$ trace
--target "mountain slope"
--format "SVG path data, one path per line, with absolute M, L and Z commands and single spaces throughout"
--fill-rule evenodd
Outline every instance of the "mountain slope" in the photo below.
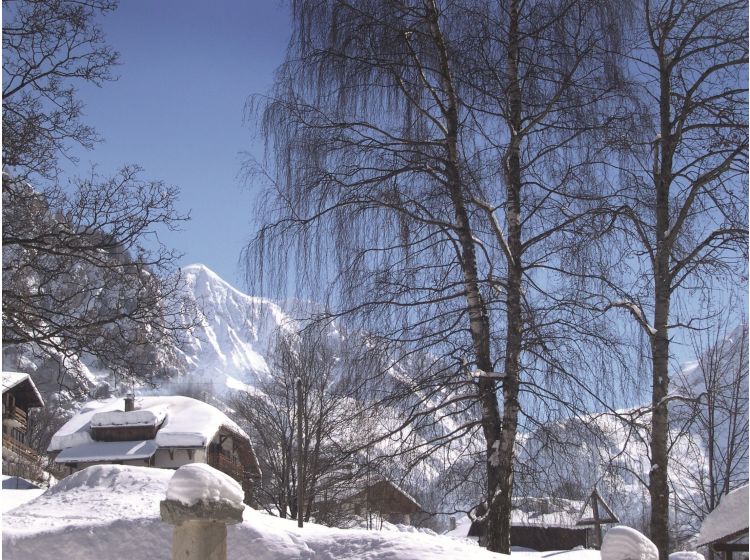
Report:
M 230 389 L 241 389 L 254 386 L 269 373 L 267 359 L 277 331 L 293 328 L 294 321 L 284 313 L 278 304 L 266 299 L 249 296 L 237 290 L 204 265 L 196 264 L 183 268 L 182 272 L 189 294 L 202 312 L 200 324 L 178 351 L 185 363 L 183 374 L 175 382 L 211 385 L 218 394 Z

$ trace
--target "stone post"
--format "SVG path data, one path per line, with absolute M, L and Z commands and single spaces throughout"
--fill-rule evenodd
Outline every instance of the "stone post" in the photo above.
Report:
M 168 499 L 160 502 L 160 510 L 162 520 L 174 526 L 173 532 L 172 555 L 172 560 L 227 560 L 227 525 L 241 522 L 244 508 L 235 504 L 222 501 L 200 501 L 192 505 L 186 505 L 181 502 Z

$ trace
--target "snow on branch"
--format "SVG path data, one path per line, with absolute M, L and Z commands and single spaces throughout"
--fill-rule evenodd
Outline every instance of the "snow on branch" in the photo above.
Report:
M 628 310 L 644 330 L 648 332 L 650 336 L 654 336 L 657 332 L 655 328 L 648 323 L 640 306 L 629 300 L 619 300 L 608 304 L 602 311 L 605 312 L 612 308 L 622 308 Z

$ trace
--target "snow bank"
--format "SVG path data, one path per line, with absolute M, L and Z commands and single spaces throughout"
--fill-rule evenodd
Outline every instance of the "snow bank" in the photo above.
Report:
M 612 528 L 605 534 L 601 548 L 601 560 L 658 560 L 658 549 L 647 537 L 638 531 L 632 528 L 624 526 L 617 526 Z
M 511 560 L 600 560 L 600 556 L 599 551 L 591 549 L 576 549 L 568 551 L 540 552 L 520 547 L 511 547 Z
M 56 557 L 80 560 L 102 560 L 128 558 L 171 559 L 172 527 L 160 520 L 159 503 L 165 496 L 174 471 L 142 467 L 115 465 L 97 465 L 77 472 L 37 498 L 3 516 L 3 559 L 46 560 L 53 550 Z M 298 529 L 294 521 L 277 518 L 246 508 L 243 523 L 228 526 L 228 559 L 283 560 L 297 558 L 391 560 L 430 560 L 462 558 L 476 560 L 508 560 L 507 556 L 488 552 L 484 549 L 445 537 L 420 533 L 333 529 L 314 524 Z M 573 551 L 556 560 L 598 560 L 586 551 Z M 539 560 L 541 556 L 524 556 L 523 560 Z
M 182 466 L 175 473 L 168 485 L 166 499 L 178 501 L 189 506 L 201 501 L 212 502 L 219 501 L 228 502 L 242 508 L 244 494 L 241 485 L 231 477 L 206 464 L 195 463 Z
M 680 551 L 669 554 L 669 560 L 705 560 L 704 556 L 698 552 L 692 551 Z
M 5 513 L 41 495 L 45 490 L 40 488 L 28 480 L 15 476 L 2 475 L 2 491 L 0 491 L 0 512 Z
M 468 515 L 464 515 L 457 519 L 456 524 L 456 528 L 443 534 L 455 538 L 469 538 L 468 534 L 472 524 L 472 520 L 470 519 Z
M 42 489 L 9 489 L 3 488 L 0 492 L 0 511 L 4 516 L 6 512 L 10 511 L 20 506 L 41 495 L 46 490 Z
M 749 505 L 749 486 L 745 485 L 723 496 L 719 504 L 703 521 L 696 546 L 703 546 L 724 538 L 731 537 L 748 531 L 749 521 L 748 509 Z

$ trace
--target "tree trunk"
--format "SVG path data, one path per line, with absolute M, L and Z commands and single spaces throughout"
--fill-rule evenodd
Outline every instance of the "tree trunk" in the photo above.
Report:
M 656 246 L 654 268 L 654 291 L 655 295 L 654 330 L 651 334 L 652 372 L 652 404 L 651 467 L 649 475 L 649 489 L 651 504 L 650 537 L 658 549 L 661 560 L 667 560 L 669 553 L 669 498 L 668 475 L 669 427 L 668 406 L 665 401 L 669 388 L 669 346 L 668 323 L 671 293 L 670 262 L 671 247 L 669 194 L 672 177 L 672 162 L 674 150 L 671 126 L 670 95 L 670 77 L 667 60 L 662 56 L 660 60 L 662 67 L 660 73 L 660 137 L 654 148 L 654 182 L 656 194 L 655 220 L 656 224 Z
M 479 288 L 475 246 L 464 196 L 464 187 L 461 180 L 458 144 L 458 132 L 459 126 L 457 97 L 454 89 L 445 45 L 439 24 L 437 7 L 432 1 L 427 8 L 433 36 L 440 56 L 442 87 L 447 98 L 445 115 L 447 135 L 445 140 L 446 156 L 446 180 L 455 216 L 455 228 L 461 249 L 460 256 L 472 339 L 477 368 L 488 372 L 493 370 L 490 348 L 491 333 L 488 313 Z M 479 378 L 479 398 L 482 414 L 482 428 L 486 443 L 487 469 L 488 517 L 487 534 L 497 530 L 497 508 L 493 496 L 500 482 L 501 474 L 498 463 L 492 459 L 497 455 L 497 443 L 502 427 L 494 380 Z M 505 523 L 508 527 L 506 533 L 509 543 L 509 512 Z M 488 544 L 489 550 L 500 551 L 494 544 Z
M 652 340 L 653 379 L 652 406 L 651 468 L 649 478 L 649 490 L 651 502 L 650 538 L 658 548 L 660 559 L 667 560 L 669 551 L 669 501 L 668 470 L 669 430 L 668 407 L 665 401 L 669 387 L 668 369 L 669 351 L 669 342 L 665 326 L 667 321 L 661 321 L 662 327 L 655 327 L 657 331 Z M 657 297 L 657 310 L 662 309 L 665 314 L 668 307 L 668 298 Z
M 507 329 L 504 371 L 502 432 L 497 452 L 498 470 L 498 483 L 493 492 L 487 527 L 488 550 L 510 554 L 510 525 L 514 471 L 515 445 L 519 408 L 518 396 L 523 322 L 521 306 L 522 297 L 521 232 L 521 178 L 520 139 L 522 103 L 520 86 L 518 82 L 519 20 L 518 0 L 512 0 L 510 7 L 507 60 L 509 76 L 510 141 L 506 154 L 505 168 L 506 190 L 507 197 L 505 215 L 508 231 L 508 246 L 510 255 L 508 259 L 506 323 Z

